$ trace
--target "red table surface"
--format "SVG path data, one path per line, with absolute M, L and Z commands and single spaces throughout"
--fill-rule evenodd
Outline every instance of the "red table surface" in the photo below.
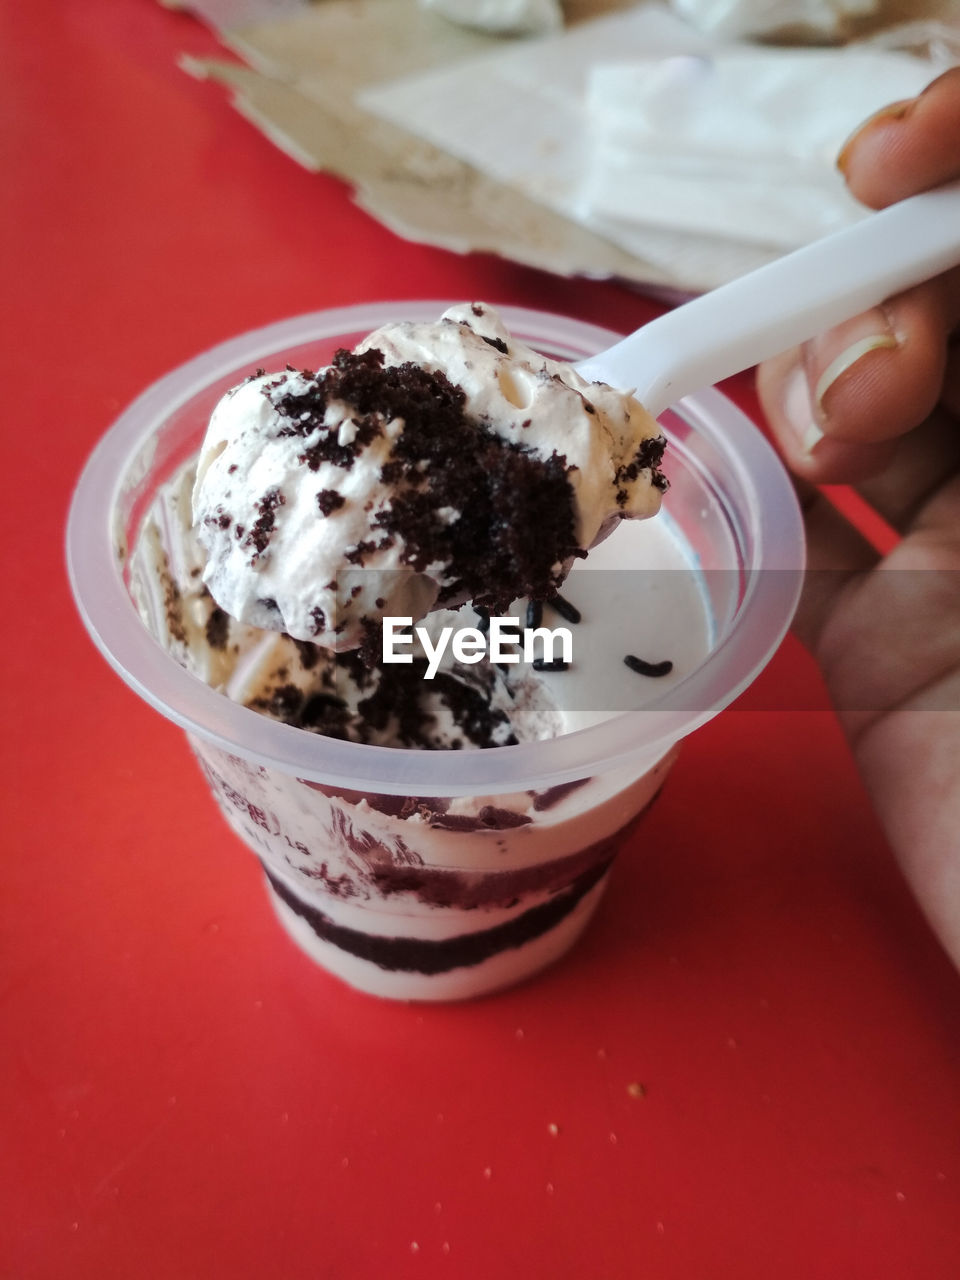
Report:
M 897 874 L 830 712 L 756 709 L 794 699 L 824 706 L 815 670 L 789 639 L 753 696 L 690 740 L 666 792 L 618 864 L 610 893 L 577 952 L 538 981 L 474 1004 L 444 1007 L 385 1004 L 345 988 L 303 959 L 273 922 L 256 864 L 226 830 L 180 735 L 113 676 L 84 634 L 65 585 L 61 539 L 70 490 L 89 450 L 122 406 L 166 370 L 225 337 L 300 311 L 390 297 L 472 298 L 539 307 L 627 330 L 654 314 L 654 304 L 615 284 L 560 280 L 485 256 L 459 256 L 402 242 L 356 209 L 342 183 L 304 172 L 246 125 L 219 92 L 176 69 L 179 52 L 215 53 L 215 38 L 193 20 L 144 0 L 50 0 L 1 7 L 3 148 L 0 237 L 5 253 L 3 487 L 6 687 L 0 981 L 0 1274 L 4 1279 L 490 1277 L 956 1277 L 960 1263 L 957 981 Z

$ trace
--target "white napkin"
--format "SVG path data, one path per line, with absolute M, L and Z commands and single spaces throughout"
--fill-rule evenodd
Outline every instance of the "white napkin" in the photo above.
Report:
M 420 0 L 420 7 L 435 11 L 452 21 L 485 32 L 504 34 L 538 34 L 560 29 L 564 22 L 559 0 Z
M 748 45 L 721 45 L 660 4 L 647 3 L 543 37 L 512 42 L 495 52 L 361 91 L 358 104 L 475 166 L 481 172 L 602 235 L 651 265 L 650 279 L 685 291 L 711 288 L 865 213 L 847 194 L 834 168 L 835 152 L 854 127 L 880 105 L 914 94 L 943 68 L 940 64 L 904 53 L 850 46 L 843 49 L 787 51 Z
M 859 219 L 865 212 L 847 193 L 834 161 L 843 142 L 863 120 L 886 103 L 916 95 L 938 72 L 929 61 L 903 53 L 859 49 L 791 50 L 729 46 L 705 55 L 632 59 L 629 63 L 601 62 L 592 68 L 586 102 L 594 139 L 592 162 L 581 189 L 580 217 L 606 229 L 627 248 L 650 226 L 721 237 L 786 250 Z
M 876 13 L 880 0 L 672 0 L 673 7 L 682 16 L 703 30 L 727 38 L 762 35 L 787 29 L 799 29 L 835 37 L 842 33 L 849 19 L 862 17 Z

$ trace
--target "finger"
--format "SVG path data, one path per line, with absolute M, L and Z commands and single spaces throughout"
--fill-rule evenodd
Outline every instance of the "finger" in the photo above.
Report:
M 842 148 L 837 163 L 854 197 L 875 208 L 882 207 L 960 176 L 960 68 L 954 68 L 937 78 L 916 98 L 886 107 L 865 122 Z
M 907 291 L 868 313 L 815 338 L 805 346 L 804 357 L 816 423 L 831 439 L 871 444 L 898 436 L 920 424 L 932 411 L 940 395 L 946 363 L 948 322 L 945 286 L 941 280 L 934 280 Z
M 803 512 L 807 541 L 807 571 L 792 629 L 816 656 L 827 621 L 833 613 L 840 597 L 878 563 L 879 555 L 873 547 L 815 487 L 800 481 L 797 486 Z
M 811 387 L 802 349 L 795 349 L 762 364 L 757 371 L 757 392 L 764 413 L 787 464 L 795 475 L 812 483 L 852 483 L 880 473 L 893 461 L 897 447 L 893 440 L 874 444 L 839 441 L 825 437 L 817 419 Z
M 933 409 L 941 391 L 946 364 L 949 307 L 945 282 L 937 279 L 912 289 L 808 342 L 789 361 L 782 358 L 757 381 L 762 403 L 786 431 L 782 443 L 798 461 L 805 460 L 804 475 L 831 481 L 842 478 L 809 464 L 815 446 L 825 461 L 827 454 L 818 448 L 822 437 L 850 444 L 876 444 L 902 434 L 921 423 Z
M 947 362 L 940 402 L 943 408 L 960 420 L 960 338 L 954 338 L 948 347 Z
M 899 441 L 894 461 L 880 473 L 857 484 L 858 492 L 888 523 L 901 533 L 907 532 L 918 514 L 938 489 L 960 470 L 960 422 L 941 409 L 934 411 L 927 421 Z
M 931 690 L 930 706 L 945 706 L 943 691 L 933 690 L 955 666 L 960 604 L 955 585 L 960 507 L 960 477 L 953 478 L 924 509 L 912 536 L 902 541 L 879 565 L 879 556 L 819 493 L 805 500 L 809 566 L 794 629 L 818 661 L 838 714 L 854 745 L 885 712 L 897 706 L 922 702 L 925 690 Z
M 944 281 L 932 281 L 904 294 L 759 367 L 756 384 L 760 402 L 790 467 L 799 475 L 815 483 L 855 483 L 879 474 L 892 463 L 896 452 L 893 441 L 929 418 L 942 391 L 947 364 L 946 328 L 951 304 Z

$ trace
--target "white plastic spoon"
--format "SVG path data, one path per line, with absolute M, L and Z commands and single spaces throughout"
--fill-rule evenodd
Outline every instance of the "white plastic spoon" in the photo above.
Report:
M 960 183 L 954 183 L 901 202 L 697 298 L 652 321 L 607 350 L 576 365 L 583 377 L 624 389 L 634 388 L 638 399 L 655 417 L 687 395 L 717 382 L 804 341 L 960 263 Z

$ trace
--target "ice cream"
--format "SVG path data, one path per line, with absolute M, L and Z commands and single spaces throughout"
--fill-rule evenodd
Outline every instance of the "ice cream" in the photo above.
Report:
M 149 629 L 184 667 L 237 703 L 302 730 L 362 744 L 429 750 L 492 749 L 557 737 L 644 700 L 700 663 L 708 647 L 706 617 L 695 577 L 663 523 L 634 519 L 656 513 L 666 482 L 658 468 L 665 443 L 657 425 L 630 394 L 583 381 L 576 372 L 513 340 L 491 309 L 477 303 L 452 309 L 436 324 L 387 324 L 320 372 L 256 373 L 216 406 L 200 452 L 156 495 L 130 561 L 130 588 Z M 650 761 L 546 788 L 450 796 L 393 795 L 303 779 L 254 766 L 207 741 L 191 740 L 229 825 L 259 854 L 282 923 L 312 957 L 365 990 L 427 999 L 474 994 L 524 976 L 566 949 L 592 912 L 622 833 L 658 791 L 674 753 Z M 538 628 L 546 615 L 577 628 L 576 658 L 507 661 L 426 660 L 447 624 L 497 631 L 488 608 Z M 575 599 L 556 594 L 570 570 L 625 517 L 641 539 L 598 562 L 617 566 L 626 555 L 635 573 L 604 601 L 596 556 L 569 576 Z M 425 620 L 406 666 L 388 664 L 380 629 L 398 616 Z
M 445 1000 L 483 993 L 524 977 L 562 954 L 583 929 L 601 895 L 614 854 L 629 827 L 656 795 L 674 758 L 673 750 L 639 772 L 633 765 L 543 789 L 452 796 L 394 795 L 309 781 L 256 765 L 202 738 L 190 739 L 229 826 L 255 851 L 263 865 L 274 908 L 289 933 L 312 958 L 353 985 L 382 996 Z M 684 552 L 664 521 L 634 522 L 573 570 L 562 598 L 543 610 L 577 616 L 577 659 L 567 671 L 535 670 L 532 665 L 463 667 L 447 659 L 438 682 L 423 682 L 422 667 L 368 668 L 355 652 L 336 653 L 286 635 L 235 621 L 216 604 L 202 580 L 204 554 L 192 529 L 191 504 L 195 463 L 188 463 L 155 497 L 129 561 L 130 587 L 149 632 L 191 673 L 252 710 L 311 732 L 365 743 L 422 749 L 470 750 L 554 737 L 644 701 L 695 668 L 710 645 L 704 603 Z M 644 679 L 622 662 L 628 649 L 669 661 L 669 673 Z M 618 583 L 623 587 L 612 617 L 596 601 Z M 588 680 L 590 668 L 600 668 L 616 685 L 602 692 Z M 452 614 L 432 614 L 431 627 L 442 626 Z M 634 568 L 613 570 L 623 556 Z M 469 605 L 460 616 L 478 620 Z
M 789 483 L 758 435 L 720 396 L 684 407 L 671 419 L 670 500 L 658 519 L 622 521 L 617 533 L 574 564 L 560 596 L 515 610 L 571 623 L 576 645 L 570 665 L 445 666 L 431 687 L 305 641 L 228 616 L 203 583 L 207 555 L 194 534 L 191 497 L 201 442 L 215 398 L 273 352 L 276 365 L 314 361 L 394 315 L 392 307 L 363 307 L 270 327 L 197 358 L 159 383 L 129 408 L 90 459 L 71 506 L 67 545 L 71 581 L 85 625 L 110 662 L 142 697 L 184 729 L 229 825 L 262 862 L 274 907 L 290 935 L 321 965 L 365 990 L 399 998 L 443 999 L 481 994 L 529 976 L 566 951 L 591 914 L 623 833 L 658 793 L 679 741 L 743 689 L 773 650 L 796 602 L 796 586 L 758 570 L 802 561 L 802 534 Z M 532 343 L 589 354 L 597 347 L 597 331 L 531 313 L 514 313 Z M 411 315 L 431 319 L 425 307 L 412 304 Z
M 465 602 L 502 612 L 519 596 L 543 601 L 558 591 L 571 565 L 623 518 L 647 517 L 658 510 L 665 482 L 659 468 L 665 442 L 656 423 L 631 394 L 582 380 L 573 368 L 543 357 L 511 337 L 492 308 L 474 303 L 450 309 L 436 324 L 390 324 L 374 332 L 352 353 L 340 352 L 326 370 L 259 374 L 228 393 L 213 414 L 201 452 L 192 504 L 198 537 L 205 553 L 204 580 L 220 608 L 233 619 L 341 651 L 367 643 L 385 615 L 421 618 L 431 610 Z

